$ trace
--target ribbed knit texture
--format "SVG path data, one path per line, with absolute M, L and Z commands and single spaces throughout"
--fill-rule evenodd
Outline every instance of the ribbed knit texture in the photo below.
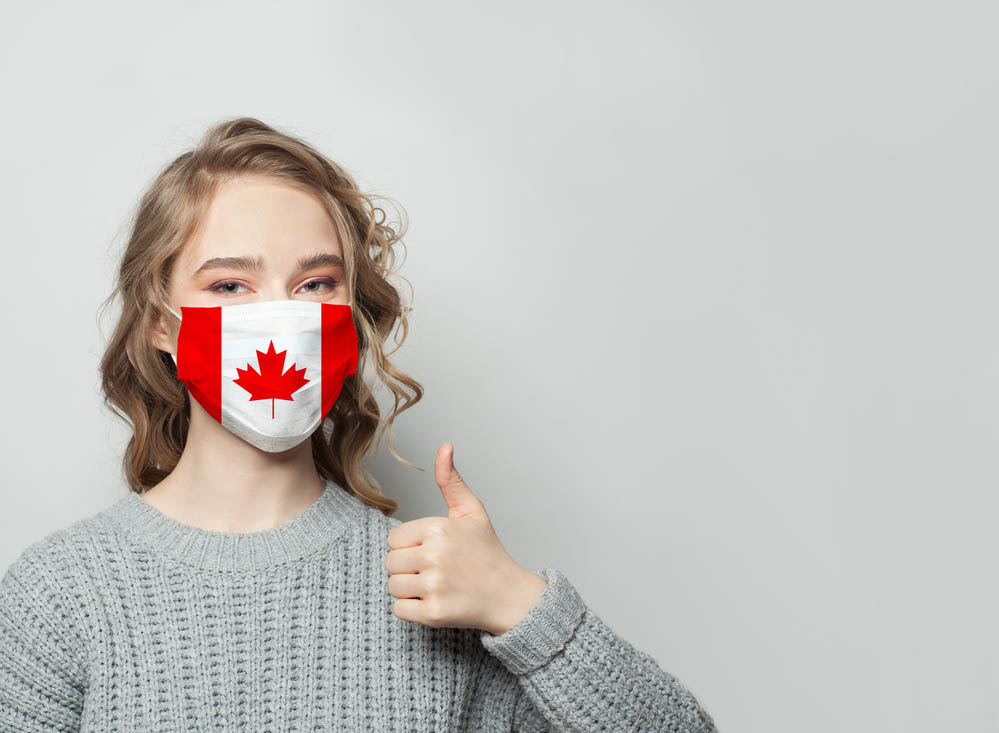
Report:
M 144 731 L 412 731 L 715 731 L 714 723 L 688 690 L 647 655 L 617 635 L 587 607 L 563 573 L 551 567 L 535 572 L 549 583 L 536 604 L 519 623 L 498 637 L 479 629 L 434 628 L 400 619 L 391 611 L 396 598 L 387 592 L 387 534 L 401 522 L 369 506 L 330 481 L 321 497 L 299 516 L 268 530 L 243 534 L 203 530 L 177 522 L 132 492 L 104 510 L 45 537 L 24 550 L 0 580 L 0 731 Z

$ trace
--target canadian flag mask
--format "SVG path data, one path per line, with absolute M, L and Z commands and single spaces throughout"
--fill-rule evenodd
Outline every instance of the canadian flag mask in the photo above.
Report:
M 359 346 L 350 305 L 288 300 L 205 307 L 181 307 L 181 315 L 167 306 L 181 321 L 176 355 L 177 375 L 197 401 L 221 425 L 261 450 L 272 452 L 286 451 L 304 441 L 319 427 L 339 395 L 345 378 L 356 373 Z

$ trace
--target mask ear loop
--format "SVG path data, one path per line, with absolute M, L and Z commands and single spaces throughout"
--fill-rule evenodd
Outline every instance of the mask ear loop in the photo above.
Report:
M 183 319 L 181 314 L 177 313 L 169 304 L 163 303 L 167 310 L 169 310 L 181 323 Z M 176 353 L 169 352 L 176 366 L 177 362 L 177 357 Z

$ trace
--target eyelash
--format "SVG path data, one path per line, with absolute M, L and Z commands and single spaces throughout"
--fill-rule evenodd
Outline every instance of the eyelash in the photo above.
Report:
M 227 296 L 235 296 L 243 294 L 238 292 L 230 292 L 223 289 L 225 285 L 243 285 L 237 281 L 229 280 L 225 280 L 211 285 L 207 290 Z M 319 283 L 329 285 L 332 290 L 338 287 L 340 283 L 332 278 L 326 277 L 315 278 L 303 283 L 303 287 L 312 283 Z M 323 292 L 314 290 L 306 292 Z

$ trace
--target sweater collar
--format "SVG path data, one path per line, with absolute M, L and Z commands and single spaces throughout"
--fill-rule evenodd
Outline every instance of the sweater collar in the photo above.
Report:
M 131 492 L 105 511 L 111 519 L 130 530 L 155 551 L 198 569 L 217 571 L 248 571 L 264 569 L 297 560 L 330 543 L 358 524 L 368 505 L 327 478 L 323 494 L 301 514 L 269 529 L 245 533 L 234 533 L 204 529 L 181 523 L 153 506 L 135 492 Z

